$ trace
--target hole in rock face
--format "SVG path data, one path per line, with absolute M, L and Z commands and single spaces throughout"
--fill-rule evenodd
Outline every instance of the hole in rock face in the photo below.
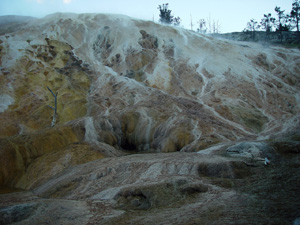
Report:
M 121 144 L 121 148 L 124 150 L 129 151 L 137 151 L 137 146 L 129 140 L 127 138 L 123 140 Z

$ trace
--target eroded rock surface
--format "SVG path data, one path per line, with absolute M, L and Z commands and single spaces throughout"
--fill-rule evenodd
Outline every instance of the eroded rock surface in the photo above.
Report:
M 230 224 L 254 224 L 258 223 L 289 224 L 299 216 L 299 188 L 297 184 L 299 178 L 299 160 L 288 158 L 273 162 L 266 167 L 262 162 L 214 155 L 205 155 L 197 153 L 170 153 L 166 154 L 156 153 L 123 156 L 96 160 L 85 164 L 75 166 L 68 169 L 29 192 L 19 192 L 0 195 L 1 205 L 0 213 L 3 217 L 1 222 L 14 222 L 18 224 L 60 223 L 87 224 L 151 224 L 155 223 L 188 224 L 217 224 L 221 223 Z
M 57 13 L 41 19 L 15 20 L 17 25 L 8 27 L 8 23 L 0 23 L 0 86 L 0 203 L 0 223 L 11 224 L 218 224 L 289 224 L 300 218 L 299 207 L 299 156 L 300 52 L 296 49 L 222 40 L 177 28 L 134 19 L 119 15 L 91 14 L 65 14 Z M 57 110 L 58 116 L 55 126 L 51 128 L 54 100 L 47 87 L 57 94 Z M 271 162 L 264 165 L 265 157 Z

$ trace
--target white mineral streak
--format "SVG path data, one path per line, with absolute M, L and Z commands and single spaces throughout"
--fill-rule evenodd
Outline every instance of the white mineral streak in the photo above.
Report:
M 98 137 L 99 139 L 97 132 L 95 128 L 94 123 L 93 117 L 87 117 L 85 120 L 85 141 L 89 143 L 97 143 L 98 141 Z
M 225 146 L 227 145 L 225 144 L 218 144 L 220 145 L 216 145 L 203 150 L 198 151 L 197 153 L 202 154 L 208 155 L 212 155 L 219 150 Z
M 1 113 L 8 109 L 8 107 L 14 103 L 14 99 L 10 96 L 6 94 L 2 94 L 4 95 L 0 95 L 0 113 Z
M 280 47 L 264 46 L 256 43 L 240 42 L 215 38 L 208 35 L 198 34 L 178 27 L 164 26 L 148 21 L 140 21 L 121 15 L 99 14 L 67 14 L 57 13 L 41 19 L 37 19 L 29 23 L 28 30 L 8 38 L 3 37 L 3 51 L 2 64 L 9 68 L 16 66 L 22 57 L 38 61 L 39 59 L 30 55 L 35 46 L 47 46 L 46 38 L 66 43 L 73 47 L 74 55 L 90 65 L 94 79 L 89 94 L 99 105 L 97 113 L 107 117 L 119 117 L 115 113 L 126 113 L 127 107 L 136 107 L 130 110 L 139 113 L 140 117 L 135 126 L 134 135 L 139 136 L 137 143 L 145 142 L 145 149 L 153 139 L 153 134 L 159 129 L 166 133 L 171 133 L 188 120 L 191 124 L 184 128 L 192 135 L 192 144 L 196 144 L 201 141 L 203 137 L 213 135 L 220 141 L 227 141 L 231 139 L 225 134 L 230 132 L 232 139 L 238 139 L 250 136 L 258 140 L 265 140 L 271 135 L 292 129 L 299 126 L 300 95 L 297 79 L 299 59 L 299 50 Z M 96 131 L 95 124 L 100 124 L 97 117 L 88 113 L 90 117 L 86 118 L 86 130 L 85 139 L 89 142 L 101 141 Z M 139 43 L 143 36 L 141 31 L 145 32 L 152 37 L 157 38 L 157 46 L 148 48 Z M 0 98 L 0 112 L 4 111 L 14 100 L 8 96 Z M 197 110 L 188 116 L 184 115 L 191 105 L 185 106 L 186 100 L 192 100 Z M 143 75 L 141 80 L 126 76 L 126 72 L 132 70 Z M 168 100 L 169 107 L 157 109 L 157 105 L 164 103 L 159 99 Z M 88 112 L 94 109 L 94 101 L 89 101 Z M 256 121 L 259 128 L 251 127 Z M 135 69 L 132 65 L 139 58 Z M 214 125 L 213 121 L 217 121 L 221 124 Z M 116 58 L 118 54 L 119 62 L 115 63 Z M 193 118 L 189 118 L 193 114 L 197 114 Z M 41 59 L 41 64 L 46 65 Z

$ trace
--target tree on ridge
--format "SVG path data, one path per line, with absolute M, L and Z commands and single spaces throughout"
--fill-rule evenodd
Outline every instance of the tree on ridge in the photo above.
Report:
M 248 23 L 247 21 L 247 26 L 244 31 L 247 32 L 247 31 L 251 32 L 252 39 L 254 40 L 255 38 L 255 31 L 257 31 L 260 27 L 260 26 L 256 20 L 255 19 L 251 19 Z
M 179 17 L 175 17 L 172 15 L 171 14 L 172 10 L 168 9 L 169 5 L 168 3 L 162 5 L 161 6 L 160 4 L 158 8 L 160 12 L 159 17 L 160 17 L 159 21 L 164 24 L 170 24 L 168 25 L 174 24 L 175 26 L 179 26 L 181 22 L 181 18 Z
M 161 6 L 160 4 L 158 8 L 160 12 L 159 18 L 160 17 L 159 21 L 162 23 L 167 24 L 172 24 L 173 20 L 173 15 L 172 17 L 171 12 L 173 11 L 168 9 L 169 4 L 167 3 L 162 5 Z
M 292 20 L 295 24 L 297 31 L 298 33 L 299 31 L 300 15 L 300 4 L 299 0 L 294 0 L 293 4 L 292 5 L 292 9 L 290 15 L 290 16 Z

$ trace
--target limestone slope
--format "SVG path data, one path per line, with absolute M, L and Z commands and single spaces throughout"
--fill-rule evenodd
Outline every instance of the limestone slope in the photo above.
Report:
M 288 224 L 300 216 L 297 210 L 299 197 L 299 154 L 300 138 L 299 134 L 300 106 L 300 50 L 251 43 L 223 40 L 182 29 L 139 20 L 120 15 L 98 14 L 65 14 L 57 13 L 41 19 L 31 19 L 21 22 L 13 16 L 18 26 L 8 26 L 6 22 L 0 23 L 0 31 L 6 33 L 0 36 L 0 189 L 2 193 L 25 189 L 30 191 L 0 195 L 0 223 L 39 224 L 43 223 L 98 224 L 119 224 L 123 221 L 136 224 L 167 223 L 166 218 L 170 218 L 173 224 L 190 224 L 197 223 L 210 224 L 223 222 Z M 57 94 L 57 110 L 58 116 L 55 126 L 51 127 L 54 99 L 47 87 Z M 266 156 L 271 162 L 271 167 L 265 167 L 263 163 Z M 275 186 L 283 181 L 289 187 Z M 236 211 L 243 215 L 236 221 Z M 56 205 L 62 206 L 62 211 L 57 210 Z M 286 204 L 294 198 L 294 203 Z M 276 209 L 277 203 L 283 207 Z M 256 206 L 263 207 L 261 212 Z
M 95 145 L 107 144 L 116 149 L 122 150 L 154 152 L 199 151 L 215 144 L 244 139 L 267 139 L 269 135 L 299 128 L 299 74 L 300 56 L 298 50 L 275 47 L 265 47 L 256 44 L 225 41 L 202 35 L 181 29 L 133 19 L 125 16 L 96 14 L 58 14 L 39 19 L 32 20 L 25 25 L 11 33 L 1 36 L 1 118 L 0 135 L 3 139 L 4 145 L 16 152 L 15 160 L 26 166 L 31 159 L 55 149 L 65 148 L 68 144 L 85 142 Z M 48 133 L 58 134 L 56 128 L 50 129 L 45 138 L 51 139 L 47 145 L 43 142 L 36 144 L 26 141 L 21 142 L 22 147 L 16 147 L 15 141 L 21 134 L 30 139 L 37 131 L 49 128 L 53 112 L 48 105 L 53 106 L 53 97 L 47 89 L 48 85 L 58 96 L 58 120 L 56 127 L 64 127 L 72 132 L 73 138 L 64 138 L 60 143 Z M 119 155 L 111 148 L 103 153 L 107 155 Z M 6 143 L 10 136 L 13 141 Z M 22 148 L 28 153 L 20 153 Z

